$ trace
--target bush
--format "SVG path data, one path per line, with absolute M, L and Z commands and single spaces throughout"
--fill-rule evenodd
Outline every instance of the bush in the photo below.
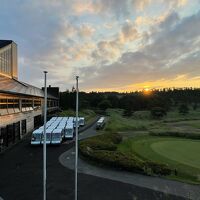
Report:
M 117 147 L 115 144 L 102 141 L 98 140 L 87 140 L 89 141 L 82 142 L 80 143 L 80 147 L 83 148 L 89 147 L 90 148 L 94 150 L 105 150 L 114 151 L 118 148 Z
M 187 104 L 181 104 L 179 107 L 179 113 L 183 115 L 185 115 L 189 113 L 189 106 L 188 108 Z
M 166 113 L 165 109 L 164 109 L 160 107 L 153 107 L 151 110 L 151 114 L 153 118 L 158 118 L 156 119 L 161 118 L 166 115 Z
M 173 172 L 172 171 L 168 166 L 169 165 L 154 162 L 150 161 L 146 161 L 145 164 L 145 168 L 148 172 L 149 167 L 150 168 L 153 174 L 164 175 L 164 176 L 169 175 Z
M 80 142 L 80 147 L 84 148 L 85 147 L 89 147 L 94 150 L 104 150 L 115 151 L 117 148 L 117 144 L 118 144 L 122 141 L 122 137 L 118 134 L 117 133 L 114 133 L 110 134 L 105 134 L 96 136 Z
M 93 161 L 98 164 L 112 167 L 129 171 L 142 173 L 147 174 L 151 174 L 168 175 L 173 171 L 166 165 L 154 162 L 146 161 L 142 160 L 137 156 L 133 154 L 127 154 L 117 151 L 117 144 L 118 144 L 122 141 L 122 137 L 118 134 L 105 134 L 93 137 L 80 142 L 79 148 L 80 150 L 81 155 L 88 159 L 88 160 Z
M 194 133 L 194 132 L 192 133 L 182 132 L 164 131 L 154 132 L 156 131 L 150 131 L 150 135 L 155 136 L 163 136 L 178 137 L 192 139 L 200 139 L 200 134 L 198 133 Z
M 109 100 L 105 99 L 107 100 L 103 100 L 98 104 L 98 108 L 100 108 L 102 110 L 106 110 L 107 108 L 111 108 L 111 104 Z
M 82 148 L 83 146 L 79 148 L 81 149 L 80 150 L 81 154 L 90 160 L 102 165 L 112 167 L 119 169 L 123 169 L 124 170 L 137 172 L 144 173 L 144 163 L 135 157 L 133 156 L 128 156 L 118 151 L 99 150 L 92 151 L 90 148 Z
M 107 137 L 107 139 L 110 139 L 114 144 L 118 144 L 122 142 L 122 136 L 120 134 L 112 133 L 113 134 L 108 134 Z

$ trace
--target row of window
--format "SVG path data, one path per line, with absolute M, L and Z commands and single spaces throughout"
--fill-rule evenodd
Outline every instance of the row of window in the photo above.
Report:
M 12 71 L 11 68 L 12 62 L 11 64 L 12 56 L 11 48 L 9 49 L 8 49 L 4 51 L 1 53 L 0 54 L 0 72 L 4 74 L 11 75 Z
M 14 113 L 30 111 L 38 109 L 41 109 L 42 104 L 41 100 L 37 99 L 21 99 L 23 100 L 17 99 L 0 99 L 0 115 L 12 114 Z M 48 100 L 47 104 L 48 108 L 55 107 L 59 106 L 58 105 L 58 101 L 50 100 Z

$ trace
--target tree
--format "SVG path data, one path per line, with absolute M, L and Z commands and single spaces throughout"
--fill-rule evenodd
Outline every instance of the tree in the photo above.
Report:
M 133 112 L 132 109 L 124 109 L 123 115 L 127 117 L 128 117 L 132 116 Z
M 183 115 L 185 115 L 189 113 L 189 109 L 187 105 L 188 104 L 181 104 L 179 107 L 179 113 Z
M 111 104 L 109 100 L 106 99 L 106 100 L 101 101 L 98 105 L 98 107 L 102 110 L 106 110 L 107 108 L 111 108 Z
M 151 109 L 151 114 L 153 118 L 158 118 L 156 119 L 164 117 L 167 113 L 166 113 L 165 109 L 164 109 L 160 107 L 155 107 Z
M 194 103 L 193 106 L 193 110 L 196 110 L 198 108 L 198 104 L 196 103 Z

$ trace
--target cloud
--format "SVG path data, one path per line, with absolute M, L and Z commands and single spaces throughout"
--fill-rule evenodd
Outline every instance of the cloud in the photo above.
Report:
M 123 26 L 121 30 L 120 36 L 120 40 L 123 44 L 125 42 L 134 40 L 138 38 L 139 36 L 138 32 L 134 24 L 135 23 L 132 23 L 128 21 L 129 22 L 126 22 Z
M 104 87 L 115 88 L 128 86 L 134 83 L 140 84 L 145 81 L 154 81 L 169 78 L 171 81 L 175 77 L 181 74 L 187 74 L 187 77 L 194 77 L 195 73 L 199 73 L 199 34 L 200 20 L 199 13 L 195 15 L 184 18 L 179 16 L 178 11 L 188 4 L 186 0 L 123 0 L 78 0 L 72 1 L 68 0 L 52 1 L 46 0 L 42 1 L 36 0 L 32 1 L 18 0 L 14 0 L 11 5 L 7 0 L 1 0 L 0 12 L 1 38 L 12 39 L 18 43 L 18 47 L 20 59 L 19 65 L 20 79 L 39 86 L 43 83 L 42 71 L 47 68 L 49 72 L 48 76 L 53 86 L 57 84 L 63 88 L 70 87 L 73 82 L 74 74 L 79 72 L 82 80 L 82 87 L 86 89 Z M 164 13 L 157 12 L 156 8 L 160 6 L 164 7 Z M 186 8 L 187 12 L 192 8 Z M 182 14 L 186 10 L 181 10 Z
M 132 0 L 131 3 L 132 1 L 132 5 L 137 9 L 135 10 L 143 11 L 144 9 L 145 7 L 146 9 L 146 5 L 147 6 L 153 1 L 151 0 Z
M 90 14 L 105 14 L 114 13 L 116 16 L 125 15 L 128 13 L 128 7 L 127 0 L 122 1 L 120 0 L 107 0 L 106 2 L 102 0 L 94 0 L 96 1 L 88 0 L 82 1 L 78 0 L 80 1 L 75 1 L 72 7 L 72 8 L 75 13 L 79 15 Z
M 72 7 L 72 10 L 79 15 L 87 13 L 91 13 L 92 14 L 100 12 L 102 9 L 102 4 L 101 6 L 100 2 L 98 2 L 94 3 L 94 2 L 90 0 L 88 1 L 75 1 Z
M 137 30 L 134 23 L 129 21 L 125 21 L 121 26 L 119 32 L 118 30 L 118 34 L 112 35 L 111 38 L 106 39 L 108 40 L 102 40 L 98 42 L 96 47 L 94 51 L 91 54 L 91 55 L 94 60 L 94 62 L 101 62 L 99 63 L 106 62 L 112 62 L 116 60 L 116 59 L 120 57 L 121 53 L 123 50 L 126 43 L 132 42 L 136 40 L 140 37 L 140 35 Z
M 186 77 L 192 77 L 200 73 L 199 64 L 200 66 L 200 31 L 198 27 L 200 27 L 200 12 L 192 16 L 187 17 L 180 21 L 178 16 L 174 13 L 169 16 L 160 24 L 161 30 L 154 34 L 153 38 L 153 42 L 142 49 L 142 51 L 130 52 L 126 52 L 115 62 L 111 64 L 102 64 L 101 67 L 97 68 L 90 66 L 81 70 L 83 81 L 87 76 L 87 81 L 82 83 L 84 88 L 88 89 L 92 87 L 95 88 L 115 88 L 113 89 L 121 88 L 125 85 L 130 85 L 131 83 L 138 84 L 143 83 L 145 79 L 151 82 L 158 80 L 175 80 L 175 78 L 181 74 L 186 74 Z M 179 83 L 177 79 L 175 83 Z
M 137 11 L 144 11 L 144 9 L 145 9 L 149 6 L 153 5 L 164 4 L 170 8 L 181 7 L 185 6 L 188 2 L 187 0 L 167 0 L 169 1 L 163 0 L 131 0 L 131 2 L 133 6 L 133 8 Z
M 94 34 L 95 30 L 96 29 L 91 26 L 92 25 L 86 24 L 82 24 L 79 30 L 79 36 L 82 37 L 90 37 Z

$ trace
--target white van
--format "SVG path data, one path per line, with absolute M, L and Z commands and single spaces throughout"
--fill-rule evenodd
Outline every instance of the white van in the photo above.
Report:
M 41 142 L 42 135 L 43 133 L 43 129 L 35 129 L 37 130 L 33 131 L 31 141 L 31 145 L 39 145 Z

